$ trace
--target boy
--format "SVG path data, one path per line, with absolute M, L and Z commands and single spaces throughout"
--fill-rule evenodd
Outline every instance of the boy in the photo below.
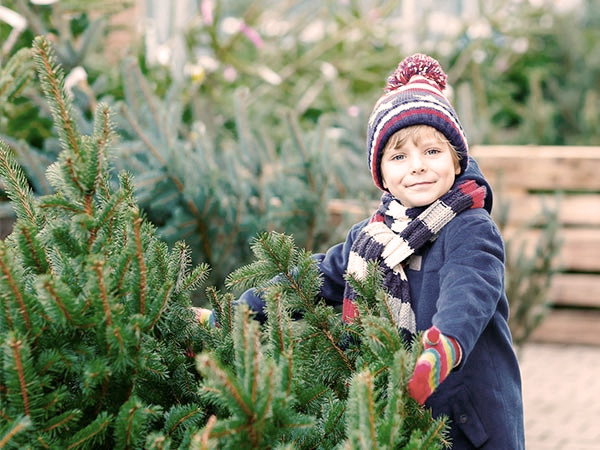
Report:
M 504 290 L 504 249 L 501 237 L 490 216 L 492 201 L 491 189 L 476 164 L 468 155 L 468 145 L 455 111 L 444 95 L 446 76 L 437 61 L 425 55 L 417 54 L 403 60 L 389 78 L 385 93 L 375 105 L 368 124 L 367 143 L 369 165 L 374 182 L 384 192 L 380 207 L 372 217 L 353 226 L 344 242 L 329 249 L 326 254 L 315 255 L 323 278 L 321 296 L 330 304 L 343 304 L 343 319 L 349 321 L 356 315 L 352 289 L 344 282 L 346 272 L 361 277 L 369 260 L 377 260 L 381 266 L 385 287 L 391 297 L 396 324 L 400 332 L 410 334 L 424 331 L 424 352 L 419 358 L 408 386 L 411 397 L 431 408 L 434 416 L 447 415 L 451 420 L 450 435 L 454 449 L 524 449 L 523 417 L 520 374 L 507 322 L 508 304 Z M 264 320 L 263 303 L 252 289 L 239 298 L 256 311 L 258 320 Z

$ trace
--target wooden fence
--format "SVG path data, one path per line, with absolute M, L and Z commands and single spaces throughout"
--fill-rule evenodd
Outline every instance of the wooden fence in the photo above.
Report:
M 509 201 L 507 226 L 504 232 L 506 239 L 511 239 L 539 217 L 543 207 L 557 208 L 561 246 L 557 261 L 559 271 L 553 278 L 549 298 L 552 308 L 548 315 L 534 333 L 531 339 L 545 342 L 578 343 L 600 345 L 600 147 L 574 147 L 566 146 L 554 147 L 532 146 L 480 146 L 472 148 L 472 153 L 492 186 L 497 202 Z M 529 245 L 537 239 L 540 231 L 532 227 L 524 235 L 523 245 Z

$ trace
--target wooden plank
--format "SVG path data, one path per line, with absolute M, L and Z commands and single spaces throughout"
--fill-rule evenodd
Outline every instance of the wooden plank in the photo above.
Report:
M 553 276 L 549 295 L 552 302 L 556 305 L 600 308 L 600 274 L 580 274 L 558 273 Z
M 377 209 L 380 201 L 363 201 L 348 199 L 330 199 L 327 205 L 328 223 L 331 227 L 337 227 L 344 223 L 352 224 L 371 216 Z
M 497 196 L 495 191 L 493 215 L 496 219 L 507 209 L 507 222 L 514 225 L 529 224 L 540 225 L 545 218 L 543 210 L 555 211 L 558 213 L 558 220 L 560 224 L 570 226 L 600 226 L 600 194 L 547 195 L 535 194 L 528 195 L 523 193 L 511 194 L 502 193 Z
M 578 310 L 564 310 L 552 310 L 543 320 L 539 327 L 534 330 L 530 338 L 533 342 L 562 343 L 592 345 L 600 345 L 600 310 L 596 311 Z
M 562 270 L 579 271 L 600 272 L 600 229 L 564 229 L 559 233 L 563 241 L 560 250 L 558 263 L 562 268 Z
M 366 202 L 362 202 L 357 200 L 347 199 L 331 199 L 328 203 L 328 213 L 338 216 L 342 216 L 347 214 L 353 217 L 355 216 L 358 218 L 362 217 L 366 218 L 376 210 L 379 203 L 378 201 Z
M 520 225 L 529 224 L 540 225 L 544 208 L 558 211 L 559 224 L 573 226 L 600 226 L 600 194 L 582 194 L 560 195 L 528 194 L 521 191 L 510 195 L 504 193 L 497 195 L 494 191 L 494 202 L 493 215 L 496 221 L 504 208 L 508 208 L 508 222 L 512 225 Z M 360 220 L 360 218 L 368 217 L 378 206 L 378 201 L 364 202 L 347 199 L 331 199 L 328 204 L 328 211 L 330 215 L 340 218 L 346 215 Z
M 563 159 L 573 159 L 578 160 L 585 159 L 600 160 L 600 146 L 555 146 L 533 145 L 477 145 L 470 148 L 470 153 L 476 157 L 487 156 L 492 157 L 516 159 L 523 158 L 536 158 L 562 160 Z
M 600 228 L 586 228 L 576 229 L 560 229 L 559 236 L 561 243 L 557 263 L 561 271 L 588 272 L 600 272 Z M 541 230 L 528 230 L 524 231 L 513 228 L 508 228 L 502 231 L 505 242 L 510 243 L 515 252 L 522 246 L 525 252 L 531 252 L 540 238 Z
M 482 171 L 495 189 L 501 189 L 503 185 L 508 188 L 512 186 L 533 190 L 557 190 L 586 191 L 600 192 L 600 147 L 568 147 L 564 146 L 556 147 L 522 146 L 475 146 L 471 150 Z

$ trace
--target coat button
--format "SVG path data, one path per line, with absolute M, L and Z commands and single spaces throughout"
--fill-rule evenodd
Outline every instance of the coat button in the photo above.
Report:
M 467 423 L 468 421 L 468 416 L 465 414 L 461 414 L 459 417 L 459 422 L 463 424 Z

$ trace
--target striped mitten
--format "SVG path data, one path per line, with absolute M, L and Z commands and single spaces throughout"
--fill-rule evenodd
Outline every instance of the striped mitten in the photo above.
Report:
M 213 311 L 209 309 L 197 307 L 192 307 L 196 317 L 196 319 L 200 324 L 205 325 L 212 326 L 216 326 L 215 320 L 215 316 Z
M 416 400 L 419 404 L 424 404 L 427 399 L 434 391 L 446 378 L 452 369 L 457 366 L 460 361 L 461 351 L 460 347 L 455 339 L 446 336 L 441 333 L 437 327 L 433 326 L 423 334 L 424 350 L 417 360 L 413 374 L 408 384 L 409 395 Z

